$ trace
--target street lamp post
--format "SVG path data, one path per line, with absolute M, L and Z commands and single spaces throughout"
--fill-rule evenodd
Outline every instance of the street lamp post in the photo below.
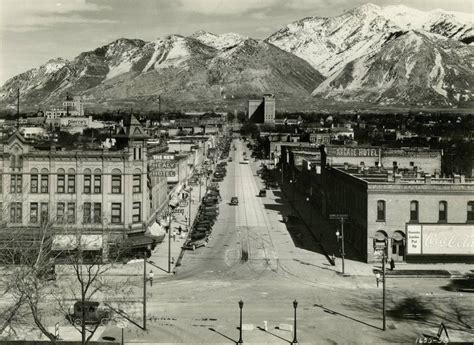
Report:
M 297 335 L 297 309 L 298 303 L 295 299 L 293 302 L 294 312 L 294 337 L 292 343 L 292 345 L 296 345 L 298 344 Z
M 341 249 L 342 267 L 342 274 L 345 274 L 345 270 L 344 259 L 345 255 L 344 246 L 344 220 L 345 219 L 341 218 L 341 233 L 338 232 L 340 231 L 336 231 L 336 236 L 338 240 L 341 240 Z
M 310 208 L 310 229 L 312 232 L 312 210 L 311 197 L 307 197 L 306 200 L 307 201 L 308 201 Z
M 242 344 L 243 343 L 242 336 L 242 311 L 244 303 L 241 299 L 238 303 L 239 304 L 240 314 L 240 318 L 239 333 L 239 337 L 238 344 Z
M 291 185 L 292 189 L 292 197 L 291 201 L 293 205 L 294 203 L 294 188 L 295 190 L 294 184 L 296 181 L 292 179 L 292 180 L 289 181 Z

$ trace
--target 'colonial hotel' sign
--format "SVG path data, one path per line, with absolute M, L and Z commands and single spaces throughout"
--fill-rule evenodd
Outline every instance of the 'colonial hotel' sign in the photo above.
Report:
M 379 152 L 380 148 L 370 148 L 342 147 L 328 147 L 327 150 L 327 155 L 330 156 L 354 157 L 379 157 Z

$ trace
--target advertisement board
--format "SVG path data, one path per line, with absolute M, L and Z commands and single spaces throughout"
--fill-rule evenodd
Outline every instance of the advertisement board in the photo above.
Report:
M 436 254 L 455 255 L 474 255 L 474 224 L 407 224 L 407 254 L 427 254 L 432 255 Z

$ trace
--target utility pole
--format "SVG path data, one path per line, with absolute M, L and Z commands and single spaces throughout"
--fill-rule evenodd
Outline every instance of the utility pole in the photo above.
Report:
M 144 260 L 143 267 L 143 329 L 146 330 L 146 311 L 147 293 L 146 284 L 147 280 L 146 273 L 147 271 L 146 266 L 147 258 L 146 251 L 144 251 L 143 254 L 143 262 Z
M 17 88 L 17 113 L 16 111 L 17 118 L 19 118 L 20 112 L 20 90 L 21 89 Z
M 385 257 L 386 259 L 385 249 L 384 252 L 382 259 L 382 269 L 383 289 L 383 302 L 382 300 L 383 306 L 382 304 L 383 312 L 383 326 L 382 328 L 384 332 L 386 329 L 386 276 Z

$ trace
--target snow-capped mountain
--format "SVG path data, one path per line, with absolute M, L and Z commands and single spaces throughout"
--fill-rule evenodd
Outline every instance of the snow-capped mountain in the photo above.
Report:
M 472 19 L 469 14 L 439 10 L 425 12 L 403 6 L 380 7 L 372 4 L 367 4 L 331 18 L 308 17 L 287 25 L 263 41 L 232 33 L 218 35 L 200 30 L 190 36 L 170 35 L 150 42 L 122 38 L 94 50 L 82 53 L 72 60 L 54 59 L 41 66 L 11 78 L 0 88 L 0 106 L 12 106 L 19 87 L 23 105 L 36 108 L 48 104 L 56 104 L 66 93 L 81 94 L 92 104 L 110 105 L 120 101 L 128 102 L 138 99 L 140 104 L 154 104 L 158 95 L 169 96 L 177 105 L 181 102 L 220 102 L 234 98 L 243 100 L 269 92 L 290 100 L 314 96 L 315 102 L 320 98 L 389 104 L 453 106 L 474 102 L 474 74 L 473 70 L 474 52 Z
M 50 67 L 50 63 L 10 79 L 1 89 L 0 102 L 6 104 L 11 103 L 18 87 L 23 98 L 22 104 L 37 107 L 56 102 L 68 92 L 74 94 L 82 94 L 88 102 L 106 104 L 114 101 L 139 97 L 148 97 L 154 100 L 159 94 L 177 101 L 222 100 L 227 98 L 244 97 L 270 92 L 288 95 L 305 95 L 309 97 L 314 88 L 323 80 L 322 75 L 311 67 L 307 62 L 266 42 L 246 38 L 236 35 L 230 34 L 217 36 L 213 42 L 211 34 L 207 36 L 207 40 L 201 35 L 197 38 L 172 35 L 149 42 L 138 40 L 121 39 L 89 52 L 82 53 L 73 60 L 57 66 L 55 71 Z M 45 69 L 51 71 L 49 74 L 44 73 Z
M 449 106 L 473 99 L 474 74 L 470 60 L 473 55 L 472 47 L 454 40 L 442 38 L 438 35 L 425 32 L 410 31 L 389 42 L 378 51 L 358 58 L 350 62 L 339 72 L 329 77 L 315 89 L 313 95 L 331 99 L 375 102 L 379 104 L 392 104 Z
M 207 45 L 215 48 L 219 50 L 233 47 L 240 43 L 244 41 L 249 38 L 239 34 L 233 33 L 225 33 L 220 35 L 216 35 L 205 31 L 199 31 L 190 36 L 190 37 L 194 38 Z
M 473 19 L 472 13 L 466 13 L 449 11 L 438 9 L 430 11 L 422 11 L 402 5 L 388 6 L 380 8 L 381 14 L 390 19 L 401 28 L 405 30 L 422 30 L 441 35 L 450 38 L 455 39 L 468 44 L 472 42 L 474 38 Z
M 290 24 L 268 37 L 267 41 L 306 60 L 316 69 L 326 76 L 336 73 L 349 62 L 355 59 L 377 51 L 387 42 L 403 32 L 415 29 L 435 33 L 467 43 L 473 40 L 474 34 L 472 20 L 468 14 L 438 10 L 426 12 L 402 6 L 393 6 L 381 7 L 369 3 L 332 18 L 309 17 Z

